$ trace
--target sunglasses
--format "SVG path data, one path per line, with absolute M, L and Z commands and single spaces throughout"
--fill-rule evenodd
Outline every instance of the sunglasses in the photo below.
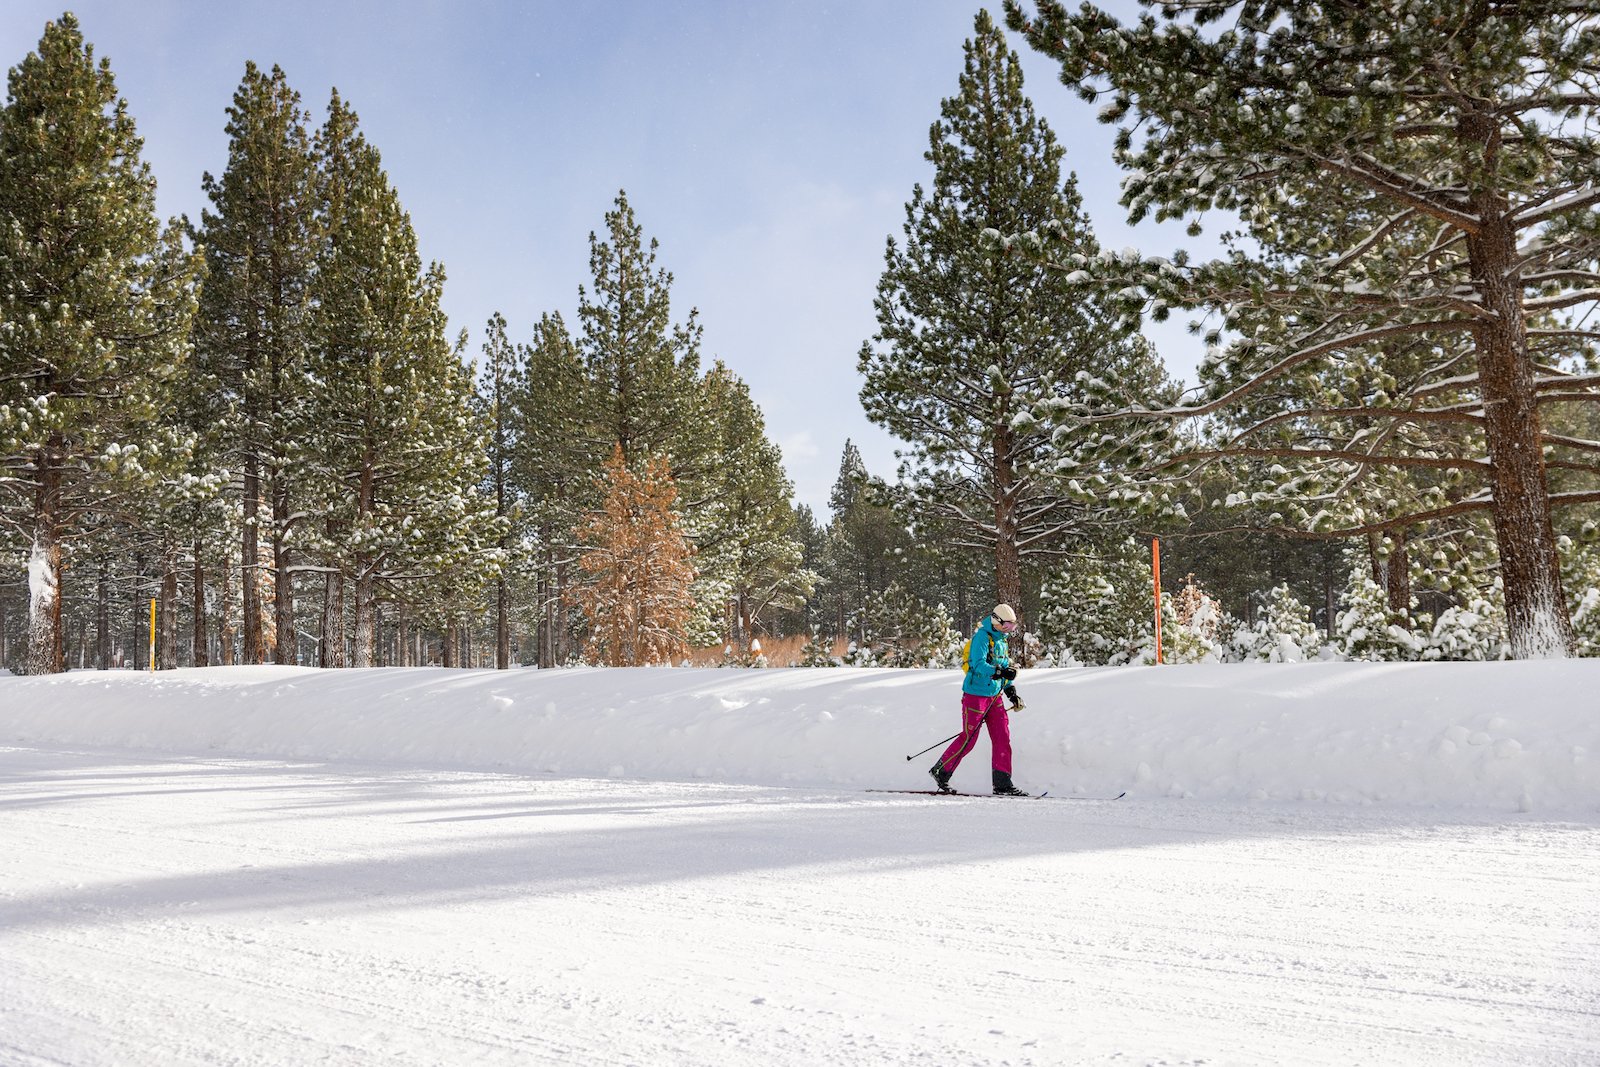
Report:
M 1006 633 L 1015 632 L 1018 628 L 1018 623 L 1014 621 L 1010 621 L 996 620 L 996 624 L 999 629 Z

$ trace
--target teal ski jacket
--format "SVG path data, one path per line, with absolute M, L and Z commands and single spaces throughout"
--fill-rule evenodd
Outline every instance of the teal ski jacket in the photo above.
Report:
M 968 667 L 963 682 L 963 693 L 992 698 L 1000 694 L 1005 683 L 995 676 L 997 668 L 1009 665 L 1007 635 L 993 626 L 993 616 L 986 616 L 972 636 L 968 658 Z

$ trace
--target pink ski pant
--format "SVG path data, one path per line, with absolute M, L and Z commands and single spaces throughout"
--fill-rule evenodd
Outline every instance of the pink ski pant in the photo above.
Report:
M 986 697 L 964 693 L 962 699 L 963 731 L 945 751 L 938 764 L 952 773 L 977 742 L 981 724 L 986 724 L 992 746 L 992 768 L 1010 775 L 1012 767 L 1012 754 L 1007 713 L 1002 696 Z

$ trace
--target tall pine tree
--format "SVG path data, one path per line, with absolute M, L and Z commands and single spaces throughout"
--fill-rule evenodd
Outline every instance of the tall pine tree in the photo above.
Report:
M 1101 442 L 1056 434 L 1033 410 L 1081 395 L 1080 372 L 1143 394 L 1160 386 L 1163 372 L 1141 337 L 1119 324 L 1061 272 L 986 244 L 983 236 L 1055 225 L 1086 255 L 1097 251 L 1073 176 L 1061 178 L 1062 147 L 1024 94 L 1020 62 L 986 11 L 977 16 L 956 95 L 943 101 L 926 156 L 935 169 L 931 191 L 916 185 L 906 211 L 903 248 L 890 239 L 876 303 L 879 332 L 861 351 L 862 399 L 869 417 L 909 444 L 901 472 L 913 512 L 942 515 L 957 522 L 964 546 L 992 553 L 998 599 L 1021 604 L 1024 560 L 1049 553 L 1080 528 L 1087 515 L 1059 486 L 1056 471 L 1065 463 L 1074 473 L 1088 458 L 1075 454 Z
M 590 267 L 594 289 L 579 288 L 579 317 L 583 328 L 577 342 L 589 383 L 589 438 L 599 457 L 614 444 L 620 444 L 626 461 L 639 467 L 653 456 L 668 456 L 675 480 L 703 474 L 695 432 L 693 406 L 699 371 L 699 349 L 702 330 L 693 309 L 683 324 L 672 323 L 670 299 L 672 273 L 656 266 L 657 240 L 646 241 L 624 191 L 618 193 L 613 210 L 606 213 L 606 238 L 590 235 Z
M 221 178 L 205 174 L 203 186 L 212 203 L 199 232 L 209 270 L 195 332 L 200 365 L 228 392 L 232 407 L 228 433 L 233 459 L 241 473 L 243 662 L 260 663 L 267 653 L 259 591 L 261 511 L 264 497 L 270 510 L 275 631 L 284 637 L 273 644 L 275 662 L 294 662 L 293 582 L 291 540 L 295 517 L 291 506 L 306 427 L 301 401 L 313 270 L 317 251 L 315 161 L 300 98 L 278 66 L 265 73 L 249 62 L 228 113 L 229 158 Z
M 412 225 L 382 167 L 379 152 L 360 134 L 356 115 L 335 92 L 317 142 L 323 238 L 316 277 L 305 406 L 311 424 L 307 431 L 328 529 L 324 547 L 333 575 L 349 575 L 354 587 L 353 666 L 374 664 L 378 598 L 385 583 L 451 574 L 481 586 L 493 576 L 504 554 L 496 547 L 502 525 L 478 487 L 484 470 L 486 428 L 473 409 L 471 375 L 445 337 L 445 317 L 440 307 L 444 271 L 435 263 L 424 270 Z
M 495 583 L 495 664 L 497 669 L 508 669 L 511 656 L 511 610 L 510 561 L 517 508 L 512 468 L 515 449 L 514 390 L 521 371 L 520 360 L 524 351 L 509 340 L 504 317 L 496 311 L 490 318 L 483 350 L 485 361 L 482 372 L 489 427 L 489 490 L 495 502 L 495 513 L 504 526 L 500 548 L 506 559 Z
M 719 361 L 702 380 L 701 421 L 707 435 L 714 438 L 714 459 L 706 485 L 706 501 L 694 519 L 694 539 L 702 583 L 714 584 L 717 591 L 700 597 L 702 607 L 720 607 L 724 600 L 732 605 L 732 632 L 715 634 L 746 647 L 775 611 L 797 608 L 812 591 L 816 577 L 802 568 L 803 554 L 792 503 L 793 489 L 783 469 L 780 450 L 767 438 L 764 420 L 746 385 Z
M 575 532 L 595 493 L 593 476 L 605 456 L 596 452 L 589 424 L 591 413 L 582 357 L 559 312 L 544 315 L 536 325 L 532 342 L 524 347 L 522 369 L 512 385 L 510 404 L 515 444 L 510 473 L 526 509 L 526 527 L 536 561 L 534 612 L 538 635 L 538 662 L 541 667 L 557 666 L 570 658 L 567 590 L 579 549 Z
M 92 512 L 115 508 L 117 484 L 145 482 L 181 448 L 178 435 L 159 432 L 171 416 L 165 385 L 184 363 L 199 264 L 183 249 L 176 227 L 162 228 L 155 213 L 155 183 L 141 157 L 141 144 L 106 59 L 98 62 L 71 14 L 47 24 L 37 49 L 10 71 L 8 100 L 0 116 L 0 491 L 0 518 L 28 543 L 30 604 L 25 668 L 30 674 L 64 671 L 62 620 L 63 553 Z
M 1007 0 L 1008 20 L 1035 48 L 1061 62 L 1063 80 L 1089 101 L 1106 97 L 1102 120 L 1120 125 L 1115 157 L 1129 172 L 1122 199 L 1132 219 L 1194 217 L 1213 208 L 1236 213 L 1245 226 L 1225 258 L 1209 263 L 1156 259 L 1086 264 L 1129 310 L 1203 307 L 1221 317 L 1202 373 L 1203 401 L 1153 417 L 1196 417 L 1243 407 L 1242 428 L 1220 447 L 1200 450 L 1179 476 L 1192 479 L 1194 465 L 1266 458 L 1276 481 L 1263 491 L 1280 501 L 1267 523 L 1317 536 L 1380 534 L 1473 514 L 1490 518 L 1499 554 L 1511 648 L 1517 657 L 1569 654 L 1575 639 L 1564 603 L 1553 511 L 1600 500 L 1593 442 L 1546 432 L 1545 421 L 1555 404 L 1600 404 L 1600 383 L 1572 359 L 1596 334 L 1565 316 L 1600 300 L 1596 114 L 1600 106 L 1600 4 L 1394 0 L 1271 2 L 1223 0 L 1167 5 L 1129 26 L 1095 5 L 1039 0 L 1033 13 Z M 1391 492 L 1396 467 L 1419 473 L 1420 492 Z M 1582 477 L 1555 493 L 1548 478 L 1555 464 Z

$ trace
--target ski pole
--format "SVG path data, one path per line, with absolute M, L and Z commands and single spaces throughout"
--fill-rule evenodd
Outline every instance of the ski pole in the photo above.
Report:
M 962 731 L 958 733 L 940 741 L 918 752 L 905 757 L 908 762 L 914 758 L 951 741 L 958 737 L 962 736 Z
M 931 750 L 956 739 L 964 735 L 965 729 L 914 754 L 906 756 L 906 760 L 909 761 L 917 756 L 922 755 Z M 988 711 L 985 711 L 977 727 L 974 732 L 981 730 L 987 718 Z

